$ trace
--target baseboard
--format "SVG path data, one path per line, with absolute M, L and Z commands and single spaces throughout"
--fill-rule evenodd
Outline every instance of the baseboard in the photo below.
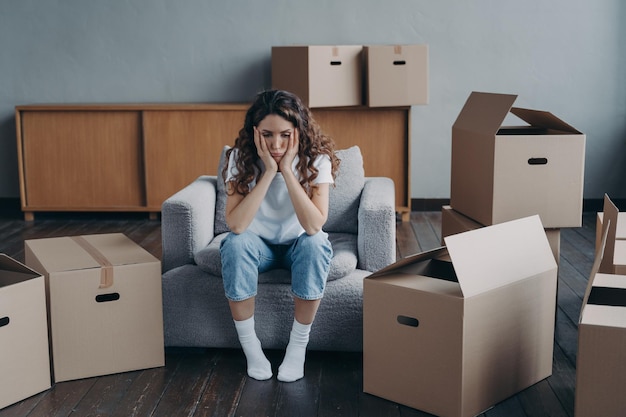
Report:
M 20 198 L 6 198 L 0 197 L 0 216 L 5 217 L 22 217 Z
M 450 204 L 450 199 L 411 199 L 411 211 L 440 211 L 442 206 Z M 603 209 L 603 199 L 583 199 L 583 212 L 601 212 Z M 620 211 L 626 211 L 626 199 L 612 199 L 613 203 L 618 207 Z

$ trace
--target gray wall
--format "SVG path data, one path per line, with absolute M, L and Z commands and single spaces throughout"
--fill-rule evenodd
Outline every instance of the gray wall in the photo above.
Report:
M 261 89 L 270 87 L 270 49 L 272 45 L 309 44 L 400 44 L 427 43 L 430 47 L 430 104 L 412 108 L 412 148 L 411 197 L 419 199 L 448 198 L 450 177 L 450 134 L 452 125 L 471 90 L 518 94 L 517 106 L 549 111 L 587 134 L 587 147 L 584 198 L 601 198 L 605 191 L 614 198 L 626 198 L 626 24 L 626 3 L 621 0 L 529 0 L 525 1 L 493 0 L 458 1 L 446 0 L 345 0 L 341 1 L 167 0 L 1 0 L 0 5 L 0 197 L 19 197 L 14 118 L 14 106 L 21 104 L 89 102 L 246 102 Z

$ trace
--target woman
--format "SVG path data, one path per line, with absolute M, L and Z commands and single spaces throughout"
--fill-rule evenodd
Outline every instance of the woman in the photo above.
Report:
M 222 173 L 226 185 L 227 197 L 225 212 L 226 222 L 231 232 L 221 244 L 222 270 L 225 292 L 241 345 L 246 357 L 248 375 L 260 381 L 272 378 L 272 367 L 264 354 L 254 326 L 255 299 L 259 273 L 279 267 L 291 269 L 295 315 L 284 359 L 278 370 L 278 380 L 285 382 L 295 381 L 303 377 L 306 348 L 310 330 L 323 295 L 332 254 L 332 247 L 322 227 L 327 220 L 329 200 L 329 188 L 334 182 L 339 165 L 332 140 L 321 132 L 310 111 L 296 95 L 285 91 L 273 90 L 260 93 L 246 113 L 245 121 L 234 146 L 227 153 L 228 164 Z

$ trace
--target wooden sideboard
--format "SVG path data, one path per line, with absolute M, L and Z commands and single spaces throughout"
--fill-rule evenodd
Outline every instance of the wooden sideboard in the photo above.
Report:
M 203 174 L 216 175 L 221 151 L 225 145 L 233 145 L 249 104 L 47 104 L 15 106 L 21 206 L 26 220 L 33 220 L 35 211 L 134 211 L 147 212 L 156 217 L 164 200 Z M 362 151 L 366 176 L 389 176 L 395 183 L 397 210 L 406 221 L 410 212 L 410 107 L 376 108 L 360 107 L 314 108 L 313 113 L 323 130 L 335 140 L 338 150 L 358 144 Z

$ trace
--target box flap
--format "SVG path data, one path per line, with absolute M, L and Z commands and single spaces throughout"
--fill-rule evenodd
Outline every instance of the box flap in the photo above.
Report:
M 612 220 L 606 217 L 604 223 L 603 221 L 602 237 L 599 245 L 597 246 L 593 265 L 592 266 L 588 280 L 587 288 L 583 297 L 581 309 L 579 315 L 579 323 L 581 322 L 585 308 L 587 304 L 596 275 L 599 273 L 600 265 L 602 261 Z M 605 195 L 605 201 L 604 210 L 605 210 L 612 205 L 614 206 L 606 194 Z
M 603 223 L 602 234 L 606 233 L 606 240 L 604 244 L 604 247 L 599 267 L 598 272 L 611 274 L 615 272 L 614 263 L 615 243 L 616 237 L 617 223 L 619 214 L 619 210 L 612 201 L 607 194 L 604 195 L 603 212 Z
M 497 94 L 493 93 L 472 92 L 458 116 L 453 126 L 453 128 L 479 132 L 491 135 L 495 135 L 510 111 L 513 104 L 518 95 Z
M 464 296 L 469 297 L 531 277 L 549 270 L 557 268 L 555 260 L 540 219 L 538 215 L 527 217 L 449 236 L 444 239 L 455 269 L 460 286 Z
M 401 271 L 405 267 L 427 260 L 437 258 L 444 258 L 448 256 L 448 250 L 444 247 L 441 247 L 406 257 L 370 275 L 365 278 L 374 278 L 385 275 L 389 273 L 393 273 Z
M 566 123 L 549 112 L 536 110 L 518 108 L 514 107 L 509 111 L 532 126 L 533 126 L 556 130 L 561 131 L 582 134 L 577 129 Z
M 40 274 L 22 263 L 18 261 L 3 253 L 0 253 L 0 270 L 22 273 L 26 274 L 30 274 L 34 276 L 40 276 Z

